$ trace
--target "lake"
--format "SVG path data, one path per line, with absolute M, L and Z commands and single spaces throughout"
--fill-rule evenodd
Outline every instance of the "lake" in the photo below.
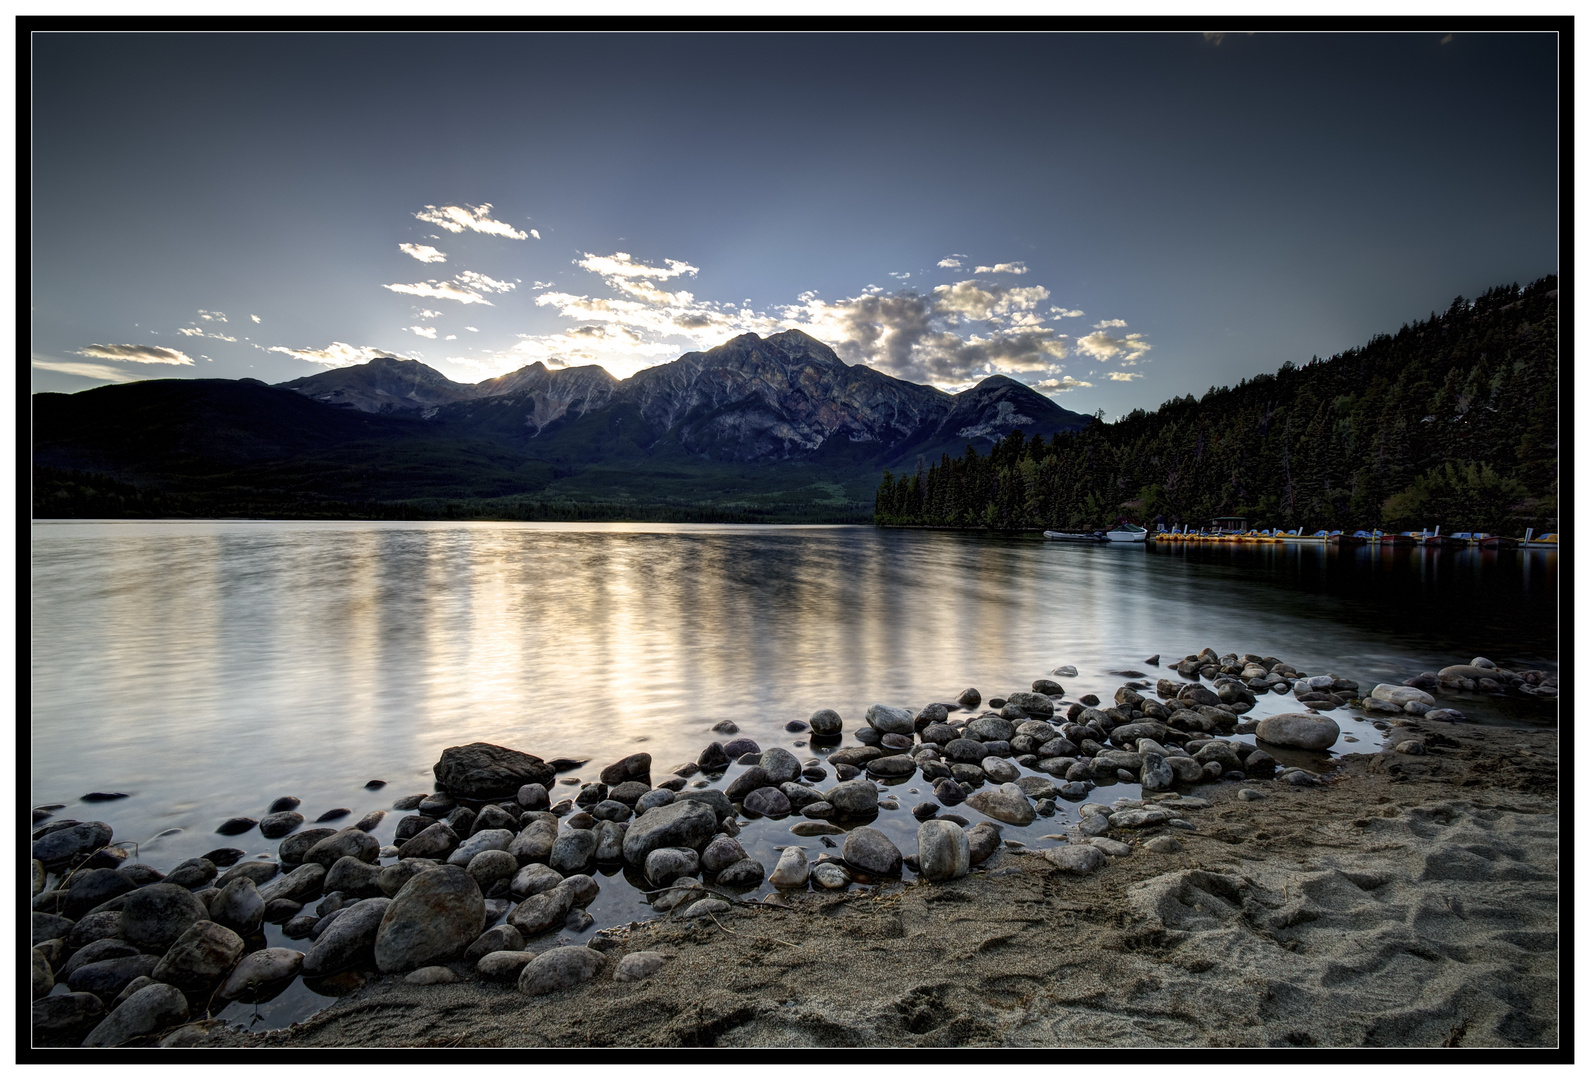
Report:
M 235 814 L 259 818 L 277 796 L 297 795 L 308 820 L 341 806 L 358 815 L 432 788 L 431 767 L 445 747 L 478 740 L 590 763 L 568 775 L 593 780 L 602 766 L 641 749 L 654 756 L 654 780 L 697 755 L 725 719 L 763 746 L 814 754 L 785 724 L 830 707 L 853 733 L 874 702 L 917 708 L 976 686 L 985 698 L 1024 688 L 1064 664 L 1079 672 L 1061 680 L 1071 701 L 1090 692 L 1109 700 L 1128 669 L 1175 678 L 1168 665 L 1201 648 L 1276 656 L 1311 674 L 1333 673 L 1369 687 L 1476 657 L 1555 671 L 1558 659 L 1557 552 L 1349 550 L 1309 546 L 1066 545 L 1025 537 L 844 527 L 474 523 L 36 521 L 32 528 L 32 804 L 67 803 L 59 816 L 110 821 L 159 870 L 221 846 L 274 854 L 276 841 L 216 836 L 215 827 Z M 1481 723 L 1554 724 L 1554 706 L 1466 694 L 1456 704 Z M 234 1004 L 227 1017 L 274 1027 L 309 1014 L 322 999 L 300 988 L 258 1009 Z M 594 930 L 653 914 L 616 881 L 590 905 Z M 908 853 L 915 850 L 912 787 L 927 790 L 920 777 L 899 786 L 903 807 L 876 822 Z M 789 823 L 755 821 L 740 839 L 771 870 Z M 1379 746 L 1380 733 L 1339 709 L 1344 753 Z M 1062 803 L 1057 816 L 1004 835 L 1032 843 L 1075 820 L 1075 806 Z M 1294 699 L 1263 695 L 1254 716 L 1297 708 Z M 128 798 L 97 805 L 77 802 L 88 791 L 128 792 Z M 389 845 L 401 814 L 391 813 L 375 834 Z M 1103 801 L 1137 789 L 1124 784 L 1100 792 Z

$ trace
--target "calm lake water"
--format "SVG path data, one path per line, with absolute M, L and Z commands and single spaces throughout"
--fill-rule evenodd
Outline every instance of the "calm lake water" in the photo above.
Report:
M 1276 656 L 1311 674 L 1333 673 L 1370 686 L 1485 655 L 1499 663 L 1555 668 L 1558 660 L 1556 552 L 1337 551 L 1307 546 L 1075 546 L 1028 538 L 862 528 L 595 524 L 39 521 L 32 528 L 32 804 L 68 803 L 58 816 L 107 820 L 158 869 L 224 845 L 273 854 L 258 832 L 225 839 L 213 829 L 234 814 L 260 818 L 275 797 L 296 794 L 309 821 L 335 806 L 361 813 L 432 788 L 431 767 L 446 746 L 481 740 L 543 756 L 590 759 L 581 776 L 638 749 L 652 753 L 656 780 L 716 738 L 711 726 L 732 719 L 743 737 L 813 755 L 786 723 L 832 707 L 852 734 L 873 702 L 918 708 L 975 685 L 985 698 L 1024 688 L 1059 665 L 1075 665 L 1066 696 L 1112 695 L 1127 668 L 1163 676 L 1143 661 L 1158 653 L 1169 663 L 1201 648 Z M 1554 724 L 1552 706 L 1467 696 L 1457 706 L 1481 722 Z M 616 881 L 591 906 L 595 930 L 652 914 Z M 912 786 L 931 794 L 919 776 L 900 786 L 902 808 L 876 822 L 907 852 L 915 851 Z M 756 821 L 741 839 L 771 870 L 789 823 Z M 299 990 L 260 1008 L 257 1023 L 275 1026 L 306 1015 L 320 999 Z M 1345 752 L 1378 747 L 1379 732 L 1340 710 Z M 1057 817 L 1005 835 L 1034 842 L 1073 821 L 1076 808 L 1063 803 Z M 90 790 L 127 792 L 131 797 L 99 806 L 77 802 Z M 1262 696 L 1254 716 L 1287 710 L 1293 699 Z M 388 844 L 401 814 L 391 813 L 375 835 Z M 1097 793 L 1102 802 L 1137 789 L 1122 784 Z M 248 1023 L 252 1009 L 234 1005 L 227 1015 Z

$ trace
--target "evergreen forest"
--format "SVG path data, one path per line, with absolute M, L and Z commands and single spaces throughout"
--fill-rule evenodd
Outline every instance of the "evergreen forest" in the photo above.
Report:
M 1251 528 L 1356 529 L 1480 531 L 1519 536 L 1525 527 L 1555 532 L 1558 514 L 1558 293 L 1555 275 L 1521 288 L 1516 284 L 1492 288 L 1471 302 L 1459 296 L 1447 310 L 1341 354 L 1255 376 L 1236 385 L 1167 401 L 1152 413 L 1143 411 L 1044 439 L 1014 431 L 985 454 L 970 445 L 963 457 L 922 462 L 900 476 L 886 471 L 876 493 L 874 522 L 880 526 L 1082 530 L 1107 527 L 1120 520 L 1208 527 L 1216 516 L 1243 516 Z

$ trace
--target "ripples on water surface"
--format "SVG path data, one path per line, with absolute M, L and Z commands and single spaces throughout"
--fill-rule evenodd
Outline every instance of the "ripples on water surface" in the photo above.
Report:
M 163 868 L 221 845 L 275 849 L 255 833 L 228 841 L 211 830 L 232 814 L 259 817 L 277 795 L 298 794 L 309 819 L 336 805 L 362 812 L 431 788 L 430 767 L 444 747 L 480 739 L 551 757 L 591 758 L 587 774 L 629 752 L 650 751 L 656 778 L 713 739 L 712 724 L 733 719 L 744 736 L 809 755 L 783 724 L 833 707 L 853 733 L 872 702 L 918 707 L 975 685 L 986 697 L 1023 688 L 1061 663 L 1079 668 L 1066 693 L 1110 696 L 1123 678 L 1107 675 L 1160 653 L 1169 661 L 1201 648 L 1276 656 L 1312 673 L 1334 672 L 1368 686 L 1481 656 L 1554 669 L 1557 661 L 1556 552 L 1333 549 L 1308 546 L 1083 546 L 951 532 L 880 532 L 869 528 L 458 523 L 36 522 L 32 533 L 32 802 L 72 802 L 89 790 L 128 791 L 133 797 L 101 807 L 73 806 L 61 814 L 110 819 L 124 840 L 182 829 L 142 849 L 143 859 Z M 1471 699 L 1459 704 L 1474 717 L 1497 722 L 1553 722 L 1554 709 Z M 771 868 L 786 826 L 767 823 L 767 837 L 749 851 Z M 906 852 L 915 849 L 910 799 L 890 830 Z M 1284 710 L 1287 699 L 1261 698 L 1258 715 Z M 390 782 L 380 793 L 362 790 L 372 777 Z M 397 813 L 376 834 L 390 844 Z M 1038 834 L 1064 825 L 1039 819 Z

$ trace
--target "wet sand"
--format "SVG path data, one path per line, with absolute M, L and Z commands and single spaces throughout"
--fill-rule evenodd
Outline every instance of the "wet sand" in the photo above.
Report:
M 452 965 L 465 982 L 415 987 L 399 977 L 377 978 L 319 1014 L 284 1031 L 250 1034 L 213 1022 L 188 1027 L 172 1041 L 187 1045 L 236 1047 L 785 1046 L 1235 1046 L 1552 1047 L 1559 1041 L 1557 733 L 1414 720 L 1396 727 L 1387 744 L 1419 737 L 1428 753 L 1348 755 L 1320 787 L 1296 787 L 1280 782 L 1211 783 L 1184 791 L 1212 805 L 1184 811 L 1194 829 L 1111 830 L 1134 849 L 1088 877 L 1062 872 L 1035 850 L 1003 848 L 969 876 L 944 884 L 895 882 L 845 893 L 749 894 L 772 902 L 689 922 L 662 916 L 612 936 L 604 967 L 588 984 L 537 998 L 478 981 L 463 963 Z M 612 970 L 624 954 L 648 950 L 669 954 L 669 961 L 642 982 L 615 983 Z M 1155 835 L 1174 835 L 1182 849 L 1161 855 L 1138 846 Z M 1237 798 L 1244 787 L 1264 794 L 1252 802 Z

